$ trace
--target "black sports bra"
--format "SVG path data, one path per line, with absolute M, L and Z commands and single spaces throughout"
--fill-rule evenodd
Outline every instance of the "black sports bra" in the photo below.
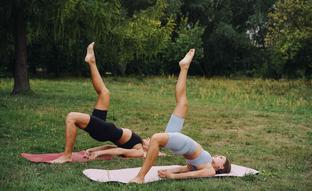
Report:
M 133 132 L 132 131 L 132 135 L 130 139 L 126 143 L 119 145 L 121 144 L 117 144 L 117 146 L 122 148 L 129 149 L 133 148 L 133 146 L 135 146 L 137 144 L 141 143 L 141 144 L 143 143 L 142 138 Z

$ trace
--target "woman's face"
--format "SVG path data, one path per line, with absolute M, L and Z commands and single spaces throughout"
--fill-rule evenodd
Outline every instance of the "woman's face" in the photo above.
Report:
M 217 155 L 213 156 L 213 161 L 217 168 L 218 167 L 219 169 L 223 169 L 224 168 L 225 160 L 226 162 L 226 157 L 221 155 Z

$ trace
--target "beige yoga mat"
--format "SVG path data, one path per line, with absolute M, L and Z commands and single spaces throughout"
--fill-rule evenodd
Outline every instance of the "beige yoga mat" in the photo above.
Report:
M 83 174 L 93 181 L 102 182 L 114 182 L 127 183 L 133 178 L 137 175 L 141 167 L 136 167 L 138 168 L 131 168 L 114 170 L 94 169 L 84 169 Z M 227 174 L 218 174 L 213 177 L 222 177 L 226 176 L 233 177 L 242 177 L 246 175 L 256 174 L 260 173 L 258 171 L 253 169 L 233 164 L 231 166 L 231 172 Z M 173 165 L 169 166 L 153 166 L 146 176 L 144 182 L 145 183 L 147 183 L 161 180 L 161 179 L 158 175 L 157 171 L 161 169 L 166 169 L 178 167 L 178 165 Z

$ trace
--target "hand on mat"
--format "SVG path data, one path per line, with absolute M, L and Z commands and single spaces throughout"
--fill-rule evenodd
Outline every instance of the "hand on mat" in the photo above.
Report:
M 85 158 L 90 159 L 95 159 L 99 156 L 98 153 L 99 152 L 94 151 L 92 152 L 86 152 L 84 156 Z
M 92 151 L 92 149 L 88 149 L 85 151 L 88 156 Z
M 88 158 L 90 152 L 85 151 L 83 155 L 83 158 Z
M 95 152 L 91 149 L 87 149 L 87 151 L 86 149 L 83 157 L 85 158 L 89 158 L 89 156 L 90 156 L 92 152 Z
M 170 172 L 166 169 L 160 169 L 162 170 L 158 170 L 158 176 L 161 178 L 166 178 L 171 179 L 173 177 L 173 173 Z

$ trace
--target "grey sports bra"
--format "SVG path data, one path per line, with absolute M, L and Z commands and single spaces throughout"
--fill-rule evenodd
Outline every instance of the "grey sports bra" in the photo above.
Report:
M 187 164 L 191 165 L 194 171 L 195 169 L 196 171 L 196 166 L 207 163 L 211 163 L 212 162 L 212 158 L 210 154 L 207 151 L 203 150 L 202 150 L 199 156 L 196 158 L 192 160 L 186 160 Z

